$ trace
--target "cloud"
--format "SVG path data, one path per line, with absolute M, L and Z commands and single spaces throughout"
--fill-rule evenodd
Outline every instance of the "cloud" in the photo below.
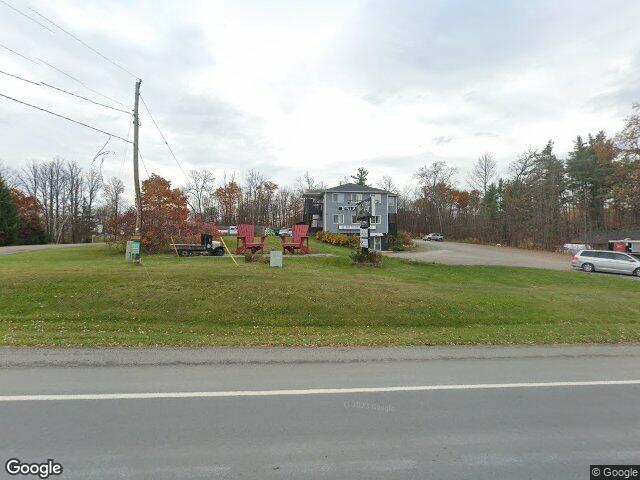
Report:
M 441 159 L 456 167 L 462 178 L 482 151 L 492 152 L 503 170 L 527 145 L 540 146 L 552 138 L 562 158 L 575 136 L 603 129 L 612 134 L 620 128 L 632 102 L 639 101 L 640 41 L 635 23 L 640 13 L 640 3 L 615 0 L 606 3 L 538 0 L 531 2 L 476 1 L 424 2 L 413 0 L 329 0 L 322 2 L 284 0 L 251 2 L 194 1 L 186 9 L 182 2 L 124 1 L 37 0 L 32 5 L 141 78 L 143 96 L 185 170 L 208 167 L 219 177 L 225 172 L 236 172 L 239 179 L 247 168 L 257 168 L 280 184 L 291 183 L 306 170 L 330 184 L 364 165 L 375 179 L 390 174 L 398 183 L 409 182 L 418 166 Z M 135 79 L 60 32 L 50 33 L 0 4 L 1 42 L 33 59 L 40 58 L 79 79 L 93 89 L 131 106 Z M 5 163 L 19 168 L 28 158 L 47 159 L 59 155 L 87 166 L 106 136 L 2 99 L 0 142 Z M 12 78 L 1 78 L 0 91 L 125 137 L 130 130 L 130 118 Z M 182 184 L 182 173 L 142 107 L 141 146 L 147 168 Z M 7 71 L 93 97 L 97 95 L 45 64 L 32 63 L 0 49 L 0 60 Z M 103 167 L 106 175 L 121 175 L 130 183 L 131 149 L 114 139 L 109 146 L 116 153 L 107 158 Z

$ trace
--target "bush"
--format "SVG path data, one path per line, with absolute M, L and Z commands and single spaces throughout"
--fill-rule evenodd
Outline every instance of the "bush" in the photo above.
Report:
M 245 264 L 246 263 L 269 263 L 270 261 L 269 257 L 266 256 L 261 254 L 250 252 L 252 251 L 246 251 L 244 255 Z
M 357 250 L 350 255 L 350 258 L 353 263 L 357 265 L 361 265 L 380 266 L 382 257 L 381 254 L 373 250 L 371 250 L 364 252 Z
M 353 248 L 359 248 L 359 237 L 342 234 L 321 231 L 316 233 L 315 238 L 325 243 L 338 246 L 343 246 Z
M 410 234 L 404 231 L 396 235 L 389 235 L 388 239 L 389 247 L 390 251 L 404 251 L 409 248 L 414 246 L 412 238 Z
M 124 254 L 126 251 L 127 240 L 124 238 L 120 238 L 112 237 L 111 239 L 107 240 L 107 244 L 110 248 L 115 250 L 116 252 Z

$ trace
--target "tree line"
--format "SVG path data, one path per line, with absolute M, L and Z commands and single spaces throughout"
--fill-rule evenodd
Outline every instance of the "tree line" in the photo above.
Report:
M 399 189 L 391 177 L 383 176 L 376 186 L 398 194 L 397 228 L 414 233 L 443 232 L 448 238 L 533 248 L 553 249 L 571 240 L 591 243 L 595 232 L 608 231 L 633 232 L 640 228 L 640 105 L 635 105 L 622 130 L 610 138 L 603 132 L 576 138 L 572 150 L 565 159 L 557 158 L 551 140 L 540 149 L 528 148 L 512 161 L 506 174 L 499 176 L 496 162 L 490 153 L 482 154 L 476 161 L 464 187 L 456 178 L 456 170 L 441 160 L 424 166 L 415 173 L 413 184 Z M 49 161 L 33 161 L 17 171 L 0 167 L 0 245 L 54 242 L 88 242 L 95 233 L 121 237 L 132 234 L 135 215 L 124 182 L 116 176 L 105 180 L 99 168 L 84 169 L 76 162 L 55 158 Z M 248 170 L 242 179 L 225 175 L 218 180 L 209 169 L 190 170 L 182 186 L 172 186 L 168 180 L 154 174 L 143 182 L 143 229 L 156 235 L 194 233 L 206 226 L 245 223 L 275 227 L 292 225 L 302 219 L 304 191 L 326 188 L 324 183 L 307 172 L 291 186 L 280 186 L 257 169 Z M 340 183 L 368 184 L 369 172 L 362 166 L 354 175 L 344 177 Z
M 499 177 L 495 160 L 487 152 L 478 158 L 468 179 L 469 189 L 458 188 L 453 181 L 455 170 L 443 162 L 436 162 L 420 169 L 415 176 L 419 187 L 404 190 L 400 198 L 398 226 L 412 232 L 439 231 L 454 239 L 503 244 L 531 248 L 554 249 L 570 241 L 589 243 L 596 242 L 597 232 L 613 235 L 637 235 L 640 228 L 640 105 L 634 105 L 632 114 L 627 118 L 623 129 L 613 137 L 609 137 L 602 131 L 584 138 L 579 136 L 573 141 L 573 148 L 565 159 L 557 158 L 551 140 L 541 149 L 528 148 L 512 161 L 507 174 Z

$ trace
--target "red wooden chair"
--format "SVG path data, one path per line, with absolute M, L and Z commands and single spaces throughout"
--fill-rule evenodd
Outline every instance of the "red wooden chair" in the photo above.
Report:
M 241 254 L 248 250 L 254 253 L 258 251 L 263 251 L 266 236 L 262 236 L 259 243 L 254 241 L 254 225 L 248 224 L 242 224 L 237 226 L 238 232 L 236 237 L 237 239 L 237 244 L 236 253 Z
M 282 242 L 283 252 L 287 251 L 293 254 L 297 249 L 304 253 L 310 253 L 308 232 L 309 226 L 307 225 L 293 225 L 292 230 L 292 242 L 286 242 L 286 237 L 282 236 L 281 238 Z

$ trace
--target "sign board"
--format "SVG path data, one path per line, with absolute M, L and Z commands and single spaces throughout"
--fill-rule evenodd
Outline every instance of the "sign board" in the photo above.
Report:
M 364 248 L 368 248 L 369 244 L 369 242 L 368 238 L 361 238 L 360 241 L 360 247 Z
M 140 242 L 138 241 L 131 241 L 131 247 L 130 249 L 131 255 L 139 255 L 140 253 Z
M 361 227 L 360 226 L 359 224 L 348 224 L 344 225 L 339 225 L 338 228 L 340 230 L 357 230 Z
M 270 255 L 270 266 L 273 267 L 280 267 L 280 269 L 283 265 L 283 253 L 280 251 L 271 250 Z
M 368 238 L 369 236 L 369 234 L 368 229 L 364 228 L 361 228 L 360 231 L 360 238 Z

